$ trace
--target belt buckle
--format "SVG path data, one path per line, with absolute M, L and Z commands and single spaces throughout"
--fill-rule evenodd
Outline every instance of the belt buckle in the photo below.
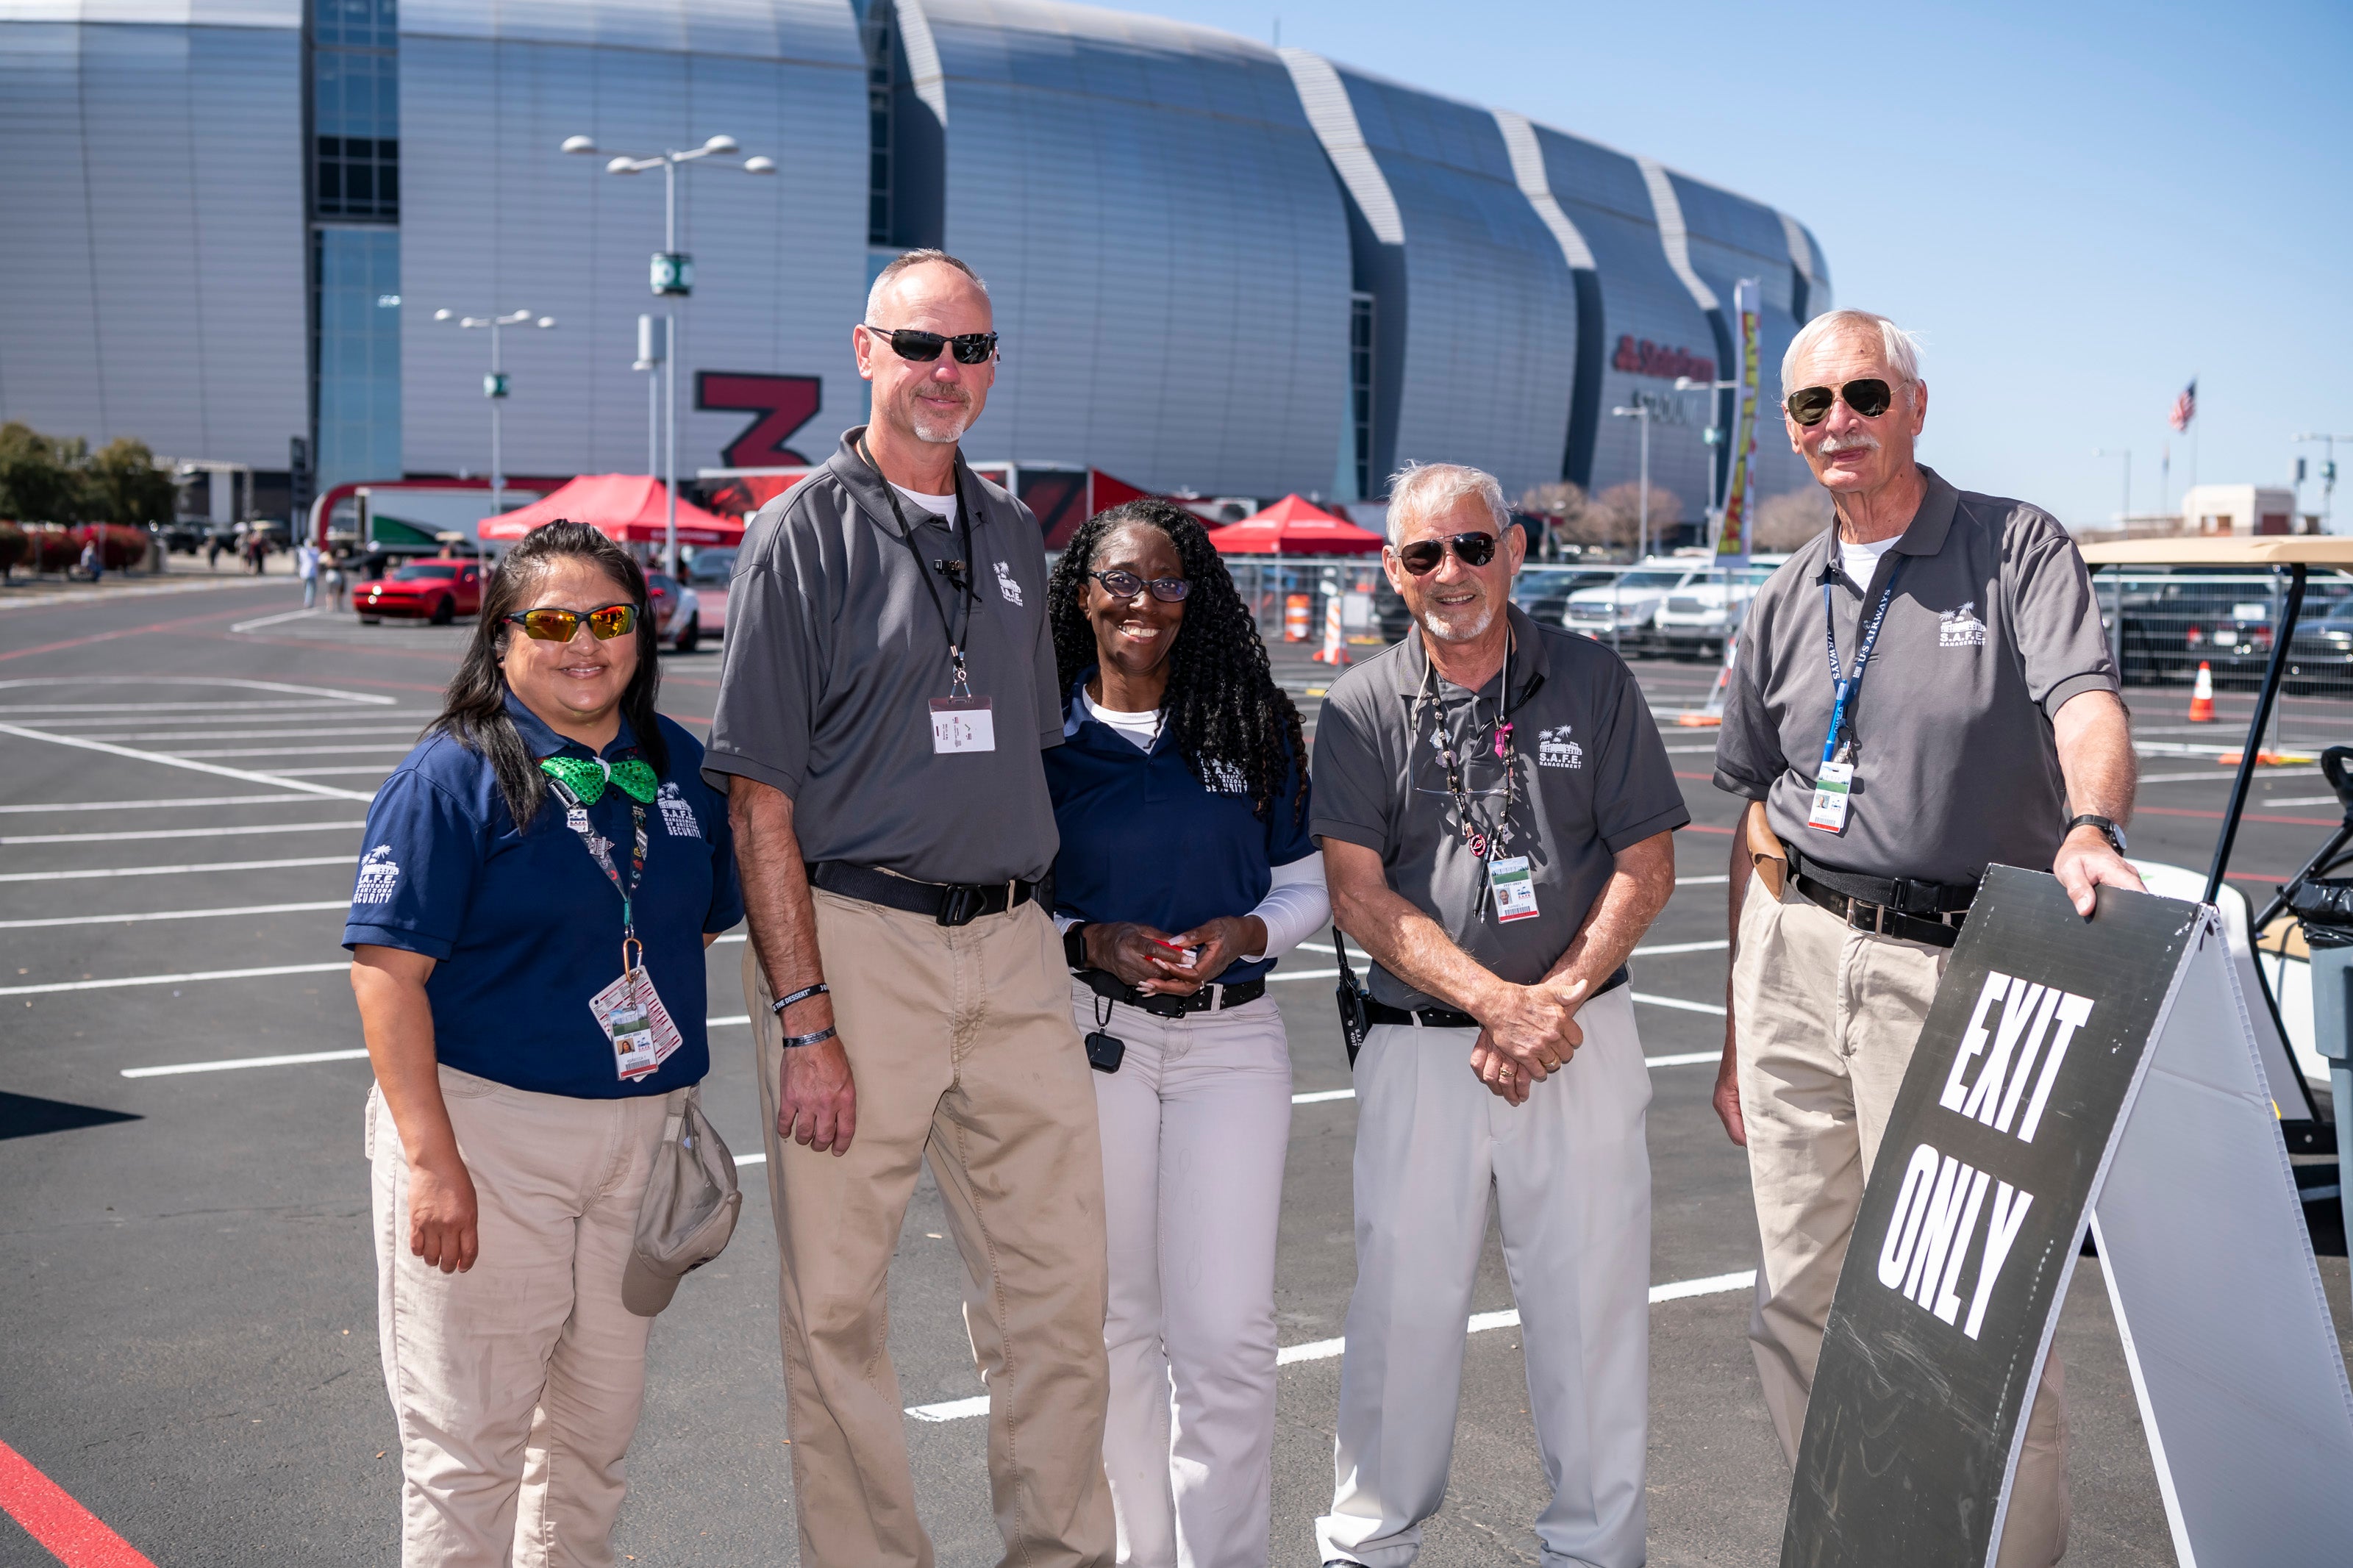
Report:
M 980 889 L 967 885 L 947 885 L 943 889 L 935 922 L 944 927 L 959 927 L 970 923 L 981 911 L 985 895 Z

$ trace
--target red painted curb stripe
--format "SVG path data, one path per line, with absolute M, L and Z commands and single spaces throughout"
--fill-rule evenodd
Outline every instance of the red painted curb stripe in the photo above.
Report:
M 154 1568 L 154 1564 L 15 1450 L 0 1441 L 0 1506 L 68 1568 Z

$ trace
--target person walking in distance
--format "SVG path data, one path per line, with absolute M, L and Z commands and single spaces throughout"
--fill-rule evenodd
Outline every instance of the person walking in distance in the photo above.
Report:
M 1749 1333 L 1768 1412 L 1792 1464 L 1836 1283 L 1880 1140 L 1953 943 L 1989 863 L 2052 869 L 2087 918 L 2100 887 L 2142 888 L 2122 854 L 2136 779 L 2129 725 L 2085 564 L 2063 526 L 2038 507 L 1960 489 L 1915 458 L 1928 405 L 1913 339 L 1883 316 L 1842 310 L 1814 318 L 1791 342 L 1781 366 L 1788 440 L 1832 498 L 1836 524 L 1793 555 L 1759 590 L 1745 622 L 1716 755 L 1716 786 L 1750 802 L 1730 860 L 1731 965 L 1726 1036 L 1714 1103 L 1729 1136 L 1747 1149 L 1763 1250 Z M 2069 1528 L 2063 1367 L 2052 1351 L 2030 1412 L 1997 1563 L 2003 1568 L 2042 1568 L 2064 1555 Z
M 1651 1088 L 1623 964 L 1674 888 L 1672 831 L 1691 820 L 1643 695 L 1618 655 L 1599 643 L 1531 620 L 1508 597 L 1525 547 L 1493 477 L 1442 463 L 1409 468 L 1393 480 L 1383 569 L 1416 622 L 1403 641 L 1340 676 L 1323 706 L 1314 751 L 1314 819 L 1336 922 L 1373 957 L 1368 1031 L 1354 1065 L 1359 1116 L 1353 1170 L 1357 1277 L 1348 1309 L 1335 1441 L 1335 1495 L 1316 1532 L 1325 1563 L 1403 1568 L 1446 1494 L 1472 1294 L 1493 1189 L 1522 1331 L 1531 1415 L 1553 1495 L 1534 1526 L 1546 1563 L 1635 1568 L 1644 1561 L 1651 1186 L 1644 1129 Z
M 1063 949 L 1040 896 L 1059 844 L 1040 752 L 1063 742 L 1041 532 L 1027 508 L 970 470 L 957 443 L 985 407 L 997 357 L 987 289 L 965 263 L 936 250 L 906 253 L 881 270 L 851 341 L 860 374 L 872 382 L 872 422 L 847 432 L 824 468 L 755 514 L 742 545 L 704 774 L 729 793 L 751 929 L 743 973 L 755 1029 L 780 1264 L 780 1319 L 801 1555 L 808 1568 L 927 1568 L 934 1552 L 918 1517 L 888 1338 L 886 1276 L 922 1162 L 930 1162 L 968 1279 L 965 1320 L 990 1401 L 988 1468 L 1008 1564 L 1092 1568 L 1112 1561 L 1114 1528 L 1102 1448 L 1107 1383 L 1103 1173 L 1092 1077 L 1072 1016 Z

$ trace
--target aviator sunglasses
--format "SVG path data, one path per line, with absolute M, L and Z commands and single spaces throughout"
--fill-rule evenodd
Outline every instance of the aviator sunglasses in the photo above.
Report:
M 956 363 L 968 365 L 986 364 L 995 353 L 998 338 L 994 331 L 949 336 L 913 329 L 886 330 L 861 323 L 868 331 L 886 340 L 900 357 L 912 362 L 929 363 L 937 360 L 944 347 L 951 348 Z
M 1878 378 L 1864 378 L 1850 382 L 1836 389 L 1822 385 L 1805 387 L 1790 394 L 1784 402 L 1788 414 L 1800 426 L 1811 428 L 1828 416 L 1836 402 L 1842 399 L 1856 415 L 1870 419 L 1883 415 L 1892 405 L 1893 394 L 1888 382 Z
M 521 626 L 532 639 L 562 643 L 572 641 L 584 619 L 596 640 L 610 640 L 631 633 L 638 612 L 634 605 L 616 604 L 585 613 L 553 607 L 540 607 L 502 616 L 504 621 Z
M 1396 549 L 1397 557 L 1407 572 L 1415 576 L 1424 575 L 1438 567 L 1449 547 L 1466 566 L 1476 568 L 1486 566 L 1494 556 L 1498 542 L 1495 534 L 1473 531 L 1452 535 L 1444 539 L 1425 539 Z
M 1116 600 L 1131 600 L 1148 588 L 1154 599 L 1165 603 L 1182 603 L 1189 593 L 1189 582 L 1182 578 L 1161 578 L 1146 580 L 1134 573 L 1122 569 L 1089 572 L 1088 575 L 1099 583 L 1108 595 Z

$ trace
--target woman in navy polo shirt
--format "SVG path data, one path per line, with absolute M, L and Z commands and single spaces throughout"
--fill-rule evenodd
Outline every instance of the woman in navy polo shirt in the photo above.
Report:
M 382 1355 L 402 1441 L 404 1564 L 609 1563 L 627 1446 L 640 1411 L 648 1329 L 660 1301 L 622 1288 L 638 1213 L 670 1106 L 708 1072 L 704 946 L 742 916 L 724 801 L 701 782 L 701 745 L 653 708 L 659 677 L 644 574 L 621 548 L 588 526 L 559 521 L 533 531 L 500 564 L 439 719 L 375 796 L 344 942 L 376 1082 L 368 1100 Z
M 1162 500 L 1145 499 L 1100 513 L 1077 531 L 1049 583 L 1049 611 L 1065 698 L 1065 743 L 1044 753 L 1062 845 L 1054 869 L 1058 920 L 1074 975 L 1073 1009 L 1095 1065 L 1106 1190 L 1111 1398 L 1103 1446 L 1124 1563 L 1232 1568 L 1267 1563 L 1276 1371 L 1273 1268 L 1293 1085 L 1284 1025 L 1264 983 L 1277 958 L 1329 918 L 1320 858 L 1311 836 L 1300 716 L 1272 677 L 1253 622 L 1198 518 Z

